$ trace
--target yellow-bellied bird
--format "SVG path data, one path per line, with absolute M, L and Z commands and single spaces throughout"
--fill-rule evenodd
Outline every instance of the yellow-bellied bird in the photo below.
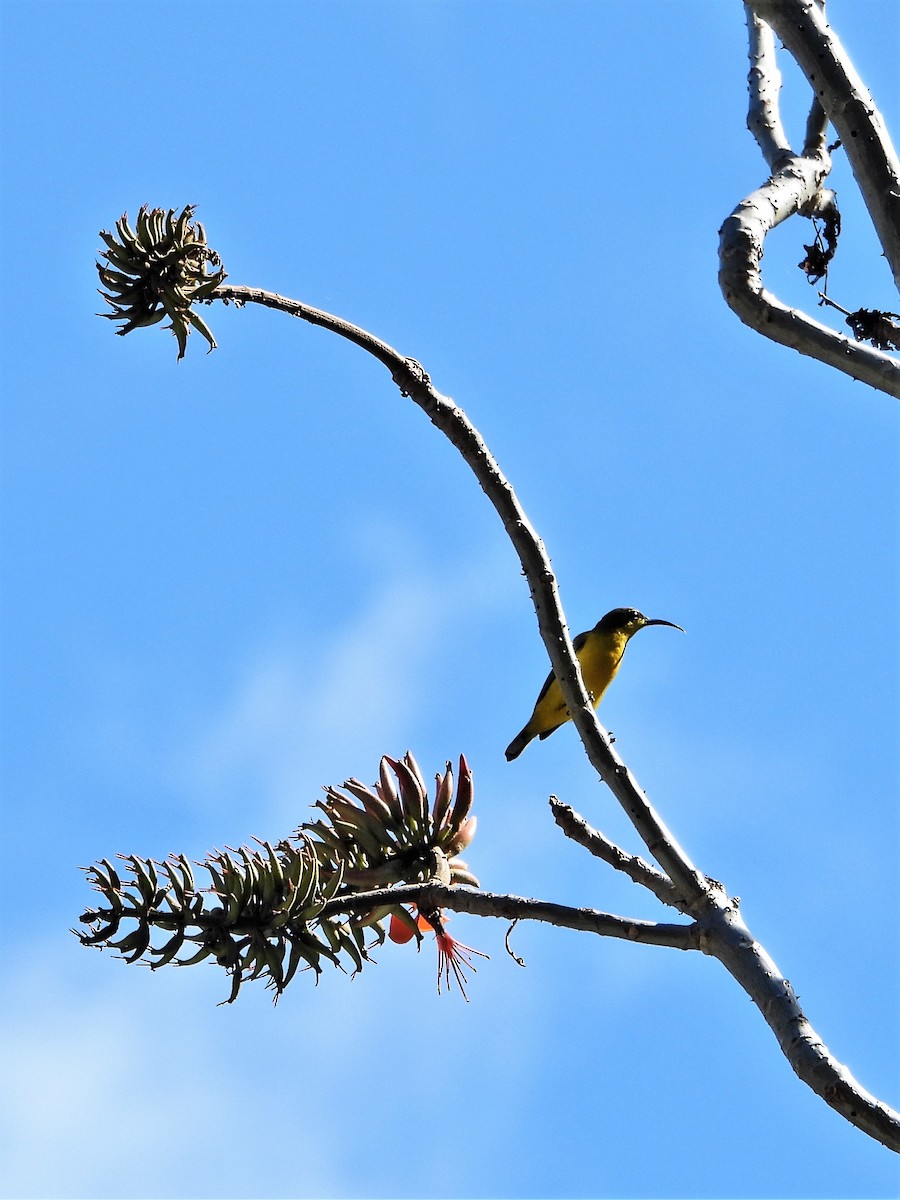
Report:
M 672 622 L 659 619 L 649 619 L 634 608 L 616 608 L 608 613 L 590 630 L 576 636 L 573 645 L 580 665 L 585 686 L 596 709 L 617 672 L 629 639 L 642 628 L 653 625 L 665 625 L 684 631 Z M 535 737 L 546 738 L 570 718 L 558 681 L 551 670 L 538 697 L 529 721 L 504 752 L 508 761 L 514 760 Z

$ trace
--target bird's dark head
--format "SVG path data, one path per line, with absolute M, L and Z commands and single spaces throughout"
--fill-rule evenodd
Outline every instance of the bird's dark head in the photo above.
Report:
M 616 608 L 605 615 L 595 627 L 596 632 L 603 634 L 608 634 L 620 633 L 629 638 L 639 630 L 649 625 L 663 625 L 675 628 L 683 632 L 683 628 L 667 620 L 646 618 L 640 611 L 633 608 Z

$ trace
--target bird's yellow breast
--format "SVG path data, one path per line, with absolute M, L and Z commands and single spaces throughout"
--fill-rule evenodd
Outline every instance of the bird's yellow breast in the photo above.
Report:
M 624 633 L 617 631 L 610 634 L 601 634 L 592 630 L 586 636 L 584 644 L 578 649 L 577 653 L 587 691 L 592 695 L 595 707 L 599 702 L 618 670 L 628 639 Z
M 606 634 L 591 630 L 575 639 L 574 645 L 586 688 L 591 695 L 596 708 L 618 669 L 629 637 L 620 631 Z M 551 674 L 548 678 L 535 706 L 528 728 L 532 736 L 539 735 L 546 736 L 570 718 L 557 679 Z

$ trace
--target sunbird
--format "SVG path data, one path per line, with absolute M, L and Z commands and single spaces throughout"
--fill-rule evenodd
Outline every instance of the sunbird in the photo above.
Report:
M 685 632 L 680 626 L 665 620 L 648 618 L 634 608 L 616 608 L 608 613 L 591 629 L 576 636 L 573 645 L 580 665 L 585 686 L 596 709 L 619 668 L 627 643 L 634 634 L 648 625 L 665 625 Z M 507 761 L 513 761 L 536 736 L 544 740 L 570 718 L 558 681 L 551 670 L 542 688 L 528 722 L 507 748 L 505 754 Z

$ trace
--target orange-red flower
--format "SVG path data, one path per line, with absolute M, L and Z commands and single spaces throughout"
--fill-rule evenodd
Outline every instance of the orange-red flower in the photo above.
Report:
M 477 972 L 470 955 L 476 955 L 485 959 L 489 956 L 456 940 L 443 929 L 446 919 L 439 909 L 432 914 L 420 914 L 414 919 L 411 913 L 409 922 L 392 913 L 388 937 L 397 944 L 405 944 L 415 935 L 412 926 L 413 918 L 419 930 L 423 932 L 430 930 L 435 933 L 438 951 L 437 980 L 438 995 L 442 990 L 443 983 L 450 992 L 454 978 L 464 999 L 469 1001 L 466 989 L 466 970 Z
M 412 925 L 393 912 L 390 920 L 388 937 L 397 944 L 407 944 L 415 935 Z M 427 932 L 434 927 L 420 913 L 417 918 L 410 914 L 408 922 L 414 922 L 421 932 Z

